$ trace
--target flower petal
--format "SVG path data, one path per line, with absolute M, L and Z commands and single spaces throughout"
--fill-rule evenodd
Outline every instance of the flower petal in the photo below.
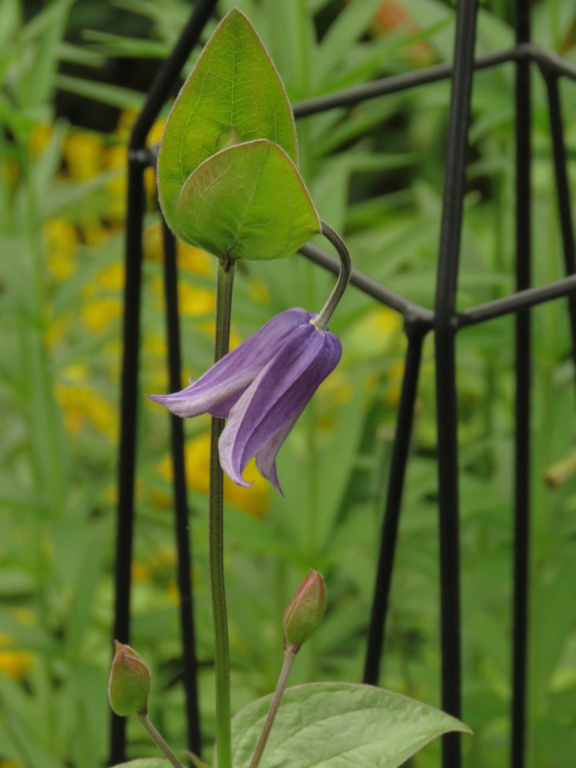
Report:
M 303 409 L 295 414 L 292 418 L 256 452 L 255 456 L 257 468 L 260 474 L 274 486 L 283 497 L 284 495 L 279 483 L 276 466 L 276 458 L 280 448 L 293 428 L 301 414 Z
M 276 315 L 258 331 L 216 363 L 196 381 L 192 383 L 182 391 L 167 395 L 148 395 L 149 399 L 161 403 L 173 413 L 182 417 L 193 417 L 207 412 L 222 418 L 227 417 L 231 409 L 259 373 L 273 357 L 288 335 L 303 324 L 307 324 L 314 315 L 299 308 L 293 308 Z
M 341 356 L 341 343 L 337 337 L 327 331 L 319 331 L 308 322 L 292 332 L 273 358 L 261 371 L 231 410 L 228 422 L 220 439 L 219 450 L 221 465 L 228 476 L 238 484 L 243 485 L 242 473 L 250 458 L 260 451 L 292 418 L 302 411 L 320 384 L 336 366 Z M 269 449 L 274 450 L 274 441 Z

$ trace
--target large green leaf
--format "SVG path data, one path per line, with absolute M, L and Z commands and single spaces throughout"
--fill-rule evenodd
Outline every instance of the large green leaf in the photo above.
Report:
M 261 768 L 341 768 L 345 765 L 354 765 L 358 768 L 395 768 L 436 737 L 448 731 L 470 731 L 463 723 L 436 709 L 403 696 L 370 686 L 341 683 L 320 683 L 293 687 L 286 690 L 261 763 Z M 249 764 L 265 720 L 271 697 L 266 697 L 252 703 L 238 713 L 232 722 L 233 768 L 244 768 Z
M 186 181 L 178 202 L 176 217 L 178 235 L 187 242 L 208 251 L 221 258 L 242 258 L 256 260 L 269 260 L 291 255 L 308 239 L 319 231 L 319 219 L 306 188 L 293 162 L 279 146 L 266 140 L 257 140 L 225 149 L 202 163 Z
M 292 111 L 281 80 L 261 41 L 246 17 L 235 9 L 225 17 L 209 41 L 180 93 L 168 118 L 161 145 L 158 163 L 158 179 L 161 204 L 167 221 L 177 231 L 174 221 L 176 207 L 182 187 L 190 175 L 201 163 L 220 150 L 231 145 L 262 138 L 277 143 L 297 163 L 297 143 Z

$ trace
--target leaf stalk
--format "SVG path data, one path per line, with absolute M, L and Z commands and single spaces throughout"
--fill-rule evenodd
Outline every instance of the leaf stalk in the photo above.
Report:
M 335 248 L 340 259 L 340 271 L 337 282 L 333 290 L 321 311 L 315 319 L 310 322 L 319 330 L 325 329 L 349 282 L 352 268 L 350 255 L 347 247 L 341 237 L 327 224 L 324 221 L 320 221 L 320 231 L 322 235 L 328 239 Z

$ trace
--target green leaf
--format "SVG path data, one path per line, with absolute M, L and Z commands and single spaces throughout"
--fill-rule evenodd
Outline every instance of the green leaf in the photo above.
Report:
M 56 78 L 56 84 L 59 89 L 89 99 L 121 109 L 134 108 L 140 108 L 144 101 L 144 95 L 139 92 L 119 86 L 97 82 L 69 75 L 58 74 Z
M 395 768 L 432 740 L 448 731 L 471 731 L 461 722 L 434 708 L 403 696 L 370 686 L 341 683 L 319 683 L 289 688 L 285 693 L 261 763 L 261 768 L 281 768 L 296 765 L 300 768 L 335 768 L 346 763 L 361 767 Z M 265 720 L 271 700 L 269 696 L 252 703 L 238 713 L 232 722 L 233 768 L 240 768 L 249 764 Z
M 210 252 L 221 258 L 243 258 L 253 260 L 277 259 L 293 254 L 307 240 L 319 231 L 320 226 L 318 217 L 307 190 L 295 166 L 286 153 L 277 145 L 266 140 L 257 140 L 225 149 L 202 163 L 186 182 L 178 202 L 175 231 L 185 241 Z
M 171 768 L 171 763 L 165 759 L 157 758 L 142 758 L 115 765 L 113 768 Z
M 231 145 L 258 139 L 267 139 L 281 146 L 293 160 L 297 163 L 297 143 L 292 111 L 281 80 L 263 45 L 247 18 L 235 9 L 225 17 L 209 41 L 182 89 L 167 120 L 158 161 L 159 194 L 165 216 L 169 224 L 176 230 L 173 223 L 181 189 L 192 172 L 213 154 Z

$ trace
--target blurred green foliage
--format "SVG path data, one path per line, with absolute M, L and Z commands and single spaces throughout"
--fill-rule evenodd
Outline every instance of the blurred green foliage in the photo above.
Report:
M 106 682 L 111 650 L 112 584 L 126 136 L 142 96 L 139 72 L 152 72 L 169 52 L 192 7 L 183 0 L 125 0 L 105 5 L 97 22 L 94 3 L 62 0 L 31 6 L 18 0 L 0 0 L 0 401 L 3 417 L 0 456 L 0 766 L 93 768 L 105 761 L 108 717 Z M 311 566 L 325 573 L 330 598 L 326 623 L 299 659 L 293 680 L 360 680 L 385 486 L 405 348 L 399 317 L 350 288 L 331 324 L 345 346 L 342 364 L 321 389 L 278 457 L 284 500 L 257 481 L 248 491 L 227 485 L 227 560 L 234 710 L 273 689 L 282 659 L 281 615 L 295 587 Z M 450 85 L 440 83 L 299 121 L 300 168 L 322 218 L 345 236 L 357 267 L 424 306 L 433 305 Z M 458 341 L 461 468 L 464 677 L 463 716 L 476 735 L 465 742 L 467 768 L 505 765 L 509 751 L 513 413 L 513 320 L 505 318 L 462 331 Z M 534 373 L 529 740 L 530 768 L 566 768 L 576 751 L 576 679 L 574 377 L 564 300 L 534 309 Z M 439 0 L 223 0 L 220 15 L 236 5 L 250 17 L 280 71 L 293 102 L 452 58 L 454 10 Z M 438 582 L 434 380 L 431 348 L 425 350 L 391 603 L 382 686 L 439 704 Z M 142 397 L 140 407 L 132 644 L 152 662 L 151 715 L 178 752 L 184 744 L 167 417 Z M 458 304 L 461 308 L 508 294 L 513 288 L 513 66 L 507 65 L 476 74 Z M 296 304 L 319 310 L 333 280 L 297 256 L 280 263 L 250 263 L 238 276 L 234 302 L 234 344 L 262 325 L 271 315 Z M 207 577 L 206 422 L 186 422 L 202 721 L 207 746 L 213 731 L 212 647 Z M 538 285 L 563 276 L 546 103 L 542 81 L 534 73 L 534 275 Z M 211 364 L 214 264 L 206 254 L 183 246 L 179 252 L 184 372 L 198 376 Z M 153 177 L 148 176 L 141 391 L 166 392 L 160 236 Z M 576 61 L 576 10 L 568 0 L 546 0 L 533 7 L 535 42 Z M 512 44 L 509 2 L 485 2 L 479 15 L 478 54 Z M 570 176 L 574 174 L 576 90 L 569 82 L 562 85 Z M 131 756 L 155 754 L 134 722 L 128 722 Z M 412 761 L 419 768 L 439 765 L 433 745 Z M 127 74 L 121 83 L 105 81 L 120 61 Z M 150 140 L 159 139 L 161 119 Z

